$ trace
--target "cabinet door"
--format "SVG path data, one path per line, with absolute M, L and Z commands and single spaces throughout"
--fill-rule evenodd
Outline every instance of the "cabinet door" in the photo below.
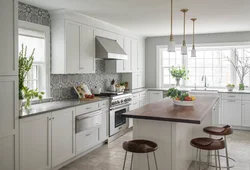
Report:
M 241 100 L 222 100 L 222 124 L 227 125 L 225 124 L 236 126 L 241 126 L 242 115 L 241 114 Z
M 138 73 L 138 77 L 137 75 L 138 80 L 136 81 L 138 81 L 138 85 L 139 87 L 137 88 L 141 88 L 145 87 L 145 72 L 142 72 Z
M 95 34 L 97 36 L 98 36 L 111 39 L 116 40 L 117 40 L 117 34 L 107 31 L 99 29 L 96 29 Z
M 62 110 L 52 112 L 52 167 L 56 166 L 71 158 L 76 155 L 75 154 L 75 108 L 71 108 Z
M 109 133 L 108 129 L 109 131 L 108 123 L 108 119 L 109 111 L 107 107 L 106 109 L 102 109 L 102 120 L 101 125 L 99 129 L 99 141 L 105 141 L 108 137 L 109 136 L 108 131 Z
M 145 97 L 143 98 L 141 98 L 140 101 L 140 107 L 142 107 L 146 105 L 147 105 L 147 98 Z
M 80 60 L 79 62 L 80 56 L 80 52 L 81 48 L 80 44 L 81 38 L 81 24 L 72 21 L 66 20 L 65 23 L 65 36 L 66 42 L 65 46 L 66 54 L 65 59 L 66 57 L 66 68 L 65 73 L 73 74 L 75 73 L 79 73 L 80 71 L 79 67 Z
M 161 91 L 149 91 L 149 103 L 153 103 L 159 101 L 163 99 L 163 92 Z
M 17 43 L 17 15 L 17 1 L 13 0 L 1 0 L 0 3 L 0 9 L 1 13 L 0 18 L 1 27 L 0 36 L 0 52 L 1 50 L 0 57 L 0 61 L 1 59 L 0 66 L 0 75 L 17 75 L 18 73 L 18 66 Z
M 19 147 L 18 140 L 18 128 L 19 130 L 18 121 L 18 78 L 19 77 L 15 76 L 6 77 L 8 76 L 4 77 L 0 77 L 0 169 L 2 168 L 8 170 L 18 170 L 18 166 L 19 167 L 17 163 L 19 154 L 18 153 L 18 145 Z
M 219 107 L 219 102 L 218 102 L 213 106 L 212 111 L 212 124 L 216 125 L 220 124 L 220 120 Z
M 139 108 L 140 106 L 140 100 L 133 100 L 131 106 L 130 104 L 129 110 L 133 110 Z M 129 128 L 133 127 L 133 119 L 131 118 L 129 118 Z
M 20 122 L 20 170 L 47 170 L 51 168 L 51 117 L 51 113 L 48 113 L 44 114 L 31 117 L 21 119 Z
M 250 127 L 250 101 L 243 101 L 242 104 L 242 126 L 249 127 Z
M 124 61 L 126 60 L 117 60 L 116 63 L 117 61 L 116 71 L 119 73 L 125 72 Z M 117 35 L 117 41 L 120 46 L 124 49 L 124 37 L 119 35 Z
M 136 40 L 132 40 L 131 43 L 131 53 L 132 67 L 132 71 L 138 71 L 138 63 L 137 65 L 138 61 L 138 41 Z
M 83 73 L 95 73 L 95 37 L 94 30 L 93 28 L 86 25 L 82 25 L 81 28 L 81 44 L 80 65 L 80 72 Z
M 137 70 L 140 71 L 144 71 L 145 69 L 145 47 L 143 42 L 138 41 L 138 55 Z
M 123 66 L 124 72 L 130 72 L 132 71 L 132 67 L 131 54 L 131 39 L 127 37 L 125 37 L 124 40 L 124 45 L 123 43 L 124 47 L 124 50 L 126 53 L 128 57 L 128 58 L 127 60 L 123 60 Z

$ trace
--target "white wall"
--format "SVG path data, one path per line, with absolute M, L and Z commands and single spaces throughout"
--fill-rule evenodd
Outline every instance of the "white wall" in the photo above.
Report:
M 146 51 L 146 83 L 146 87 L 156 87 L 156 46 L 161 45 L 167 45 L 168 41 L 169 41 L 169 37 L 165 36 L 161 37 L 150 37 L 146 38 L 146 42 L 145 47 Z M 250 42 L 250 31 L 248 32 L 240 32 L 226 33 L 206 34 L 202 34 L 196 35 L 196 44 L 202 44 L 223 43 L 233 43 Z M 184 38 L 180 35 L 174 37 L 177 45 L 182 43 L 182 38 Z M 187 38 L 187 44 L 192 43 L 192 35 L 187 35 L 186 40 Z

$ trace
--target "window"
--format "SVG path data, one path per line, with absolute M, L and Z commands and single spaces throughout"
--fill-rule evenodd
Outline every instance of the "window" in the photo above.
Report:
M 30 89 L 37 89 L 40 91 L 45 92 L 44 98 L 45 97 L 50 97 L 50 86 L 49 88 L 50 81 L 49 83 L 50 77 L 50 49 L 49 51 L 50 46 L 49 27 L 39 25 L 22 21 L 19 21 L 18 40 L 19 52 L 21 49 L 22 44 L 27 47 L 27 57 L 28 55 L 29 57 L 32 52 L 34 48 L 35 49 L 34 56 L 34 61 L 31 69 L 27 75 L 27 76 L 25 80 L 25 86 L 26 86 Z
M 181 50 L 177 48 L 175 53 L 167 53 L 167 47 L 158 47 L 158 63 L 157 67 L 158 75 L 158 87 L 169 87 L 175 85 L 176 81 L 172 77 L 168 69 L 173 66 L 185 66 L 189 71 L 188 78 L 190 79 L 186 80 L 182 80 L 181 85 L 187 87 L 194 87 L 195 85 L 198 87 L 204 87 L 204 83 L 202 80 L 202 76 L 205 75 L 207 79 L 207 86 L 216 88 L 225 87 L 227 84 L 232 83 L 238 85 L 239 83 L 239 78 L 231 64 L 227 59 L 226 56 L 232 57 L 231 47 L 201 47 L 197 48 L 197 57 L 191 57 L 191 52 L 188 56 L 182 56 L 180 51 Z M 244 79 L 245 86 L 249 86 L 250 82 L 250 73 Z M 240 56 L 243 56 L 243 50 L 250 52 L 250 48 L 236 48 L 239 50 Z

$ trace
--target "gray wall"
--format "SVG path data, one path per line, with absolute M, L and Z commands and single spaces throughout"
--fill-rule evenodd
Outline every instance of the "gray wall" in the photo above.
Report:
M 169 41 L 169 37 L 165 36 L 161 37 L 150 37 L 146 38 L 146 42 L 145 46 L 146 50 L 146 87 L 156 87 L 156 46 L 161 45 L 167 45 L 168 41 Z M 238 32 L 226 33 L 206 34 L 202 34 L 196 35 L 196 44 L 202 44 L 223 43 L 229 43 L 250 42 L 250 31 L 248 32 Z M 182 36 L 177 36 L 173 37 L 175 38 L 176 45 L 180 45 L 182 42 Z M 186 40 L 187 38 L 187 44 L 192 42 L 192 37 L 191 35 L 187 35 Z

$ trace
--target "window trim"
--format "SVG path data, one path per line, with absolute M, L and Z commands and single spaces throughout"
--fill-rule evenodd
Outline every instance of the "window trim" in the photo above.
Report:
M 250 42 L 236 42 L 234 43 L 232 42 L 228 43 L 212 43 L 196 44 L 196 48 L 199 48 L 199 50 L 204 50 L 202 51 L 209 50 L 216 50 L 217 48 L 222 49 L 224 46 L 225 48 L 225 49 L 237 47 L 235 48 L 243 48 L 250 47 Z M 163 49 L 167 49 L 168 46 L 166 45 L 157 45 L 156 48 L 156 87 L 159 88 L 165 88 L 174 87 L 174 86 L 170 84 L 168 85 L 164 85 L 163 87 L 162 78 L 162 73 L 161 68 L 162 70 L 161 61 L 161 54 L 163 50 Z M 235 70 L 234 70 L 231 65 L 232 77 L 235 84 L 236 83 L 236 75 L 237 77 Z M 187 66 L 188 59 L 184 57 L 182 59 L 182 64 L 185 66 Z M 185 80 L 182 85 L 184 88 L 191 88 L 195 86 L 187 86 L 185 82 Z M 178 51 L 181 47 L 181 45 L 179 43 L 177 46 L 176 44 L 176 48 Z M 212 88 L 219 89 L 223 89 L 223 87 L 209 87 Z M 187 46 L 189 50 L 190 49 L 192 48 L 192 45 L 188 44 Z M 250 85 L 247 89 L 249 88 L 250 90 Z M 237 85 L 237 84 L 234 85 L 238 86 Z M 204 48 L 206 49 L 201 49 Z
M 45 68 L 46 72 L 45 76 L 46 82 L 45 87 L 46 85 L 46 96 L 43 98 L 51 98 L 50 81 L 50 74 L 51 76 L 50 67 L 50 27 L 33 23 L 24 21 L 18 20 L 18 28 L 25 29 L 27 29 L 37 31 L 44 32 L 45 38 Z

